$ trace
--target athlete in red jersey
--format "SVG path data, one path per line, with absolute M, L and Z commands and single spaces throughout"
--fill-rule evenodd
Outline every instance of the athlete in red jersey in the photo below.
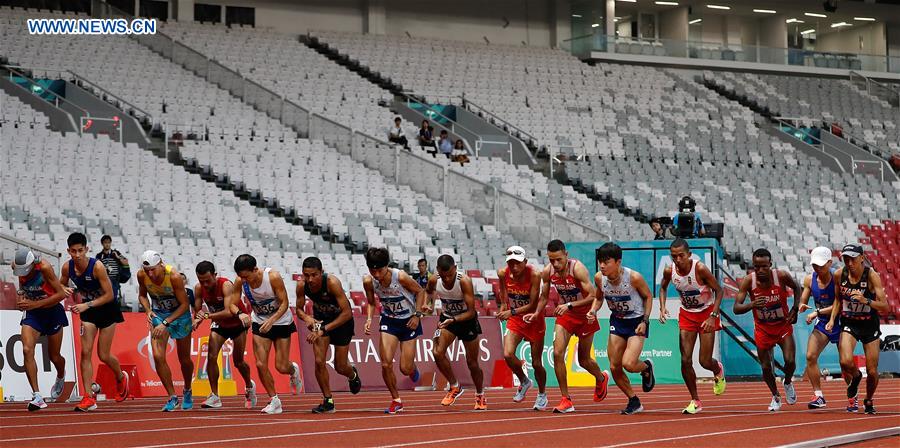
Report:
M 207 363 L 206 368 L 210 385 L 210 394 L 201 406 L 205 408 L 220 408 L 222 404 L 218 394 L 219 370 L 217 360 L 220 350 L 228 339 L 232 340 L 233 345 L 231 350 L 234 366 L 240 372 L 245 384 L 245 406 L 248 410 L 256 405 L 256 388 L 251 376 L 250 366 L 246 363 L 244 356 L 250 319 L 248 306 L 242 299 L 230 308 L 225 306 L 225 299 L 233 290 L 233 284 L 229 279 L 217 276 L 215 265 L 208 261 L 202 261 L 194 268 L 199 282 L 194 286 L 195 308 L 194 330 L 205 319 L 211 319 L 211 329 L 207 347 Z M 206 312 L 201 308 L 206 304 Z
M 768 411 L 778 411 L 781 407 L 781 398 L 776 385 L 773 368 L 774 346 L 781 346 L 784 361 L 784 386 L 787 403 L 793 405 L 796 401 L 796 393 L 792 380 L 796 365 L 795 360 L 796 345 L 793 336 L 792 325 L 796 323 L 801 289 L 789 273 L 772 268 L 770 251 L 758 248 L 753 254 L 753 272 L 742 280 L 733 309 L 736 314 L 743 314 L 752 310 L 754 319 L 755 329 L 754 335 L 763 377 L 773 395 Z M 786 298 L 793 294 L 793 305 L 789 310 Z M 748 293 L 751 299 L 749 303 L 744 303 Z
M 553 409 L 554 413 L 567 413 L 576 410 L 568 393 L 566 360 L 565 356 L 568 344 L 572 336 L 576 336 L 578 340 L 578 364 L 596 378 L 594 400 L 599 402 L 606 398 L 609 376 L 601 371 L 593 356 L 592 347 L 593 334 L 600 329 L 597 320 L 589 321 L 587 316 L 594 299 L 594 291 L 587 268 L 579 260 L 569 259 L 564 243 L 559 240 L 552 240 L 547 247 L 547 253 L 550 263 L 542 272 L 543 285 L 541 295 L 541 302 L 547 303 L 551 286 L 556 288 L 561 302 L 555 310 L 556 320 L 554 332 L 554 344 L 553 351 L 555 372 L 562 397 L 560 404 Z
M 506 266 L 497 270 L 500 283 L 500 294 L 501 308 L 497 315 L 498 319 L 507 321 L 507 333 L 504 337 L 504 355 L 507 364 L 519 380 L 520 384 L 513 399 L 517 403 L 523 401 L 527 392 L 533 385 L 523 368 L 523 363 L 516 355 L 516 351 L 523 338 L 529 342 L 531 353 L 531 364 L 539 391 L 533 409 L 542 411 L 548 404 L 546 393 L 546 371 L 543 366 L 542 359 L 546 327 L 543 313 L 545 304 L 540 295 L 541 277 L 539 271 L 528 264 L 524 249 L 519 246 L 511 246 L 506 253 Z

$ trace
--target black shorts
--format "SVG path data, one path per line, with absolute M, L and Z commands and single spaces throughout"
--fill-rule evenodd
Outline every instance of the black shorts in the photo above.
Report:
M 880 339 L 881 334 L 879 321 L 875 319 L 854 320 L 850 319 L 841 319 L 842 331 L 848 333 L 860 342 L 864 344 L 867 344 L 876 340 Z
M 261 325 L 253 321 L 252 326 L 252 333 L 257 336 L 272 340 L 290 338 L 292 334 L 297 331 L 294 321 L 287 325 L 273 325 L 267 333 L 260 333 L 260 329 Z
M 119 305 L 115 300 L 98 307 L 92 307 L 80 314 L 81 321 L 90 323 L 101 329 L 108 327 L 114 324 L 124 322 L 124 317 Z
M 227 340 L 228 339 L 234 340 L 242 335 L 247 331 L 247 327 L 230 327 L 226 328 L 220 327 L 211 328 L 211 332 L 213 332 L 221 336 Z
M 478 318 L 474 316 L 474 318 L 462 321 L 456 321 L 445 328 L 455 335 L 460 340 L 464 342 L 474 341 L 482 332 Z M 440 322 L 451 319 L 450 317 L 444 316 L 443 313 L 440 317 Z M 435 337 L 439 336 L 441 330 L 437 329 L 435 335 Z
M 352 318 L 339 327 L 330 330 L 326 332 L 325 336 L 329 337 L 329 344 L 335 346 L 345 346 L 349 345 L 354 335 L 354 322 Z M 326 321 L 323 326 L 329 323 Z

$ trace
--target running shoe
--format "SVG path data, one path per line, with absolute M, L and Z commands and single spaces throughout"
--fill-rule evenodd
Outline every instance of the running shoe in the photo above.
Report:
M 621 411 L 621 414 L 626 415 L 632 415 L 643 411 L 643 407 L 638 397 L 635 395 L 629 399 L 626 408 Z
M 594 393 L 593 398 L 595 402 L 600 402 L 604 400 L 607 396 L 608 392 L 608 387 L 610 375 L 609 371 L 605 370 L 601 372 L 603 378 L 595 384 L 595 389 Z
M 538 393 L 535 401 L 533 406 L 533 410 L 543 411 L 547 408 L 549 404 L 547 394 L 545 393 Z
M 324 398 L 322 402 L 316 407 L 312 409 L 312 413 L 316 414 L 335 413 L 335 407 L 334 403 L 333 398 L 329 397 L 330 398 Z
M 876 410 L 874 406 L 873 400 L 869 399 L 865 399 L 863 403 L 864 403 L 864 410 L 865 414 L 874 415 L 876 414 Z
M 643 362 L 648 366 L 645 370 L 641 372 L 642 384 L 642 388 L 643 392 L 647 393 L 652 391 L 655 386 L 655 377 L 653 371 L 653 361 L 648 359 Z
M 82 412 L 86 412 L 96 410 L 97 406 L 95 399 L 89 396 L 84 396 L 79 403 L 74 409 L 75 411 Z
M 682 414 L 691 414 L 691 415 L 699 413 L 702 409 L 702 405 L 700 400 L 692 400 L 687 407 L 683 409 Z
M 163 412 L 171 412 L 175 410 L 177 408 L 178 404 L 178 398 L 176 395 L 172 395 L 165 404 L 162 409 Z
M 392 400 L 392 401 L 388 409 L 384 410 L 386 414 L 394 414 L 399 413 L 403 408 L 403 403 L 397 400 Z
M 117 380 L 116 389 L 115 401 L 120 402 L 124 401 L 127 397 L 129 393 L 130 383 L 130 378 L 128 373 L 122 370 L 122 378 Z
M 192 391 L 190 390 L 185 390 L 184 392 L 183 390 L 182 410 L 191 410 L 193 407 Z
M 779 411 L 781 408 L 781 400 L 780 396 L 776 395 L 772 397 L 772 401 L 768 407 L 768 411 L 775 412 Z
M 257 398 L 255 381 L 251 380 L 250 382 L 250 386 L 245 389 L 245 409 L 251 409 L 256 406 L 257 402 Z
M 852 378 L 847 388 L 847 397 L 852 398 L 857 397 L 858 393 L 858 388 L 862 378 L 862 372 L 857 372 L 856 376 Z
M 570 413 L 575 411 L 574 405 L 569 397 L 563 396 L 558 406 L 553 409 L 553 413 Z
M 517 391 L 513 398 L 513 402 L 517 403 L 521 402 L 525 399 L 526 393 L 533 387 L 533 383 L 529 378 L 525 382 L 521 382 L 517 389 Z
M 858 397 L 848 398 L 848 406 L 846 407 L 846 411 L 852 413 L 858 412 L 859 408 Z
M 348 380 L 349 382 L 349 388 L 351 393 L 355 395 L 359 393 L 362 385 L 360 377 L 356 366 L 352 366 L 354 374 L 353 378 Z
M 210 394 L 206 399 L 201 405 L 202 408 L 221 408 L 222 404 L 221 399 L 215 394 Z
M 808 409 L 818 409 L 825 408 L 826 406 L 826 400 L 821 396 L 814 396 L 814 399 L 808 403 Z
M 445 406 L 449 406 L 455 403 L 456 399 L 463 394 L 465 390 L 460 386 L 452 386 L 445 396 L 441 401 L 441 405 Z
M 263 408 L 260 412 L 267 414 L 278 414 L 282 413 L 282 405 L 279 396 L 275 396 L 271 398 L 270 403 Z
M 789 383 L 785 383 L 783 379 L 783 385 L 785 392 L 785 396 L 787 404 L 791 405 L 795 404 L 797 400 L 797 396 L 795 388 L 793 382 Z
M 487 410 L 487 402 L 484 394 L 480 394 L 476 394 L 475 399 L 475 401 L 474 410 L 479 411 L 483 410 Z
M 65 384 L 65 378 L 56 378 L 54 383 L 51 389 L 50 397 L 51 401 L 55 401 L 57 399 L 61 396 L 64 390 Z
M 299 394 L 302 389 L 301 370 L 296 362 L 292 362 L 292 371 L 290 379 L 290 386 L 291 394 L 295 395 Z
M 715 375 L 715 378 L 713 386 L 713 391 L 715 395 L 721 395 L 725 392 L 726 388 L 725 370 L 723 365 L 719 360 L 718 365 L 720 370 L 718 375 Z
M 35 393 L 32 400 L 28 404 L 27 409 L 32 412 L 40 410 L 45 408 L 48 406 L 40 394 Z
M 413 383 L 418 383 L 421 377 L 420 372 L 417 367 L 416 367 L 414 371 L 409 377 Z

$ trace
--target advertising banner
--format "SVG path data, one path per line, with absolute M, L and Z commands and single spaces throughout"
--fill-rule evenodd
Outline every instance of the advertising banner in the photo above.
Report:
M 0 385 L 3 391 L 3 396 L 6 401 L 26 401 L 32 399 L 32 391 L 25 374 L 23 350 L 20 332 L 20 322 L 23 316 L 23 312 L 16 310 L 0 310 Z M 41 337 L 35 348 L 35 360 L 38 372 L 38 383 L 43 396 L 49 397 L 51 388 L 55 381 L 57 373 L 50 360 L 49 349 L 46 337 Z M 72 382 L 76 381 L 76 371 L 77 367 L 73 337 L 73 328 L 78 328 L 71 324 L 62 329 L 63 337 L 61 352 L 66 361 L 65 379 Z M 72 318 L 71 313 L 67 313 L 70 323 Z

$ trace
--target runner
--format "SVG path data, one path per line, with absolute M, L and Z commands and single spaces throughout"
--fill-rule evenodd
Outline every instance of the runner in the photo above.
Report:
M 474 288 L 469 277 L 458 271 L 455 261 L 451 255 L 440 255 L 437 261 L 437 276 L 432 277 L 427 283 L 426 292 L 429 296 L 440 300 L 442 311 L 440 317 L 440 323 L 434 337 L 435 341 L 433 353 L 437 367 L 450 384 L 450 389 L 441 403 L 444 406 L 451 406 L 464 391 L 457 379 L 447 356 L 447 348 L 458 339 L 463 343 L 468 368 L 476 389 L 474 410 L 487 410 L 487 404 L 483 389 L 483 372 L 479 365 L 479 345 L 478 336 L 482 333 L 474 303 Z
M 376 296 L 382 305 L 380 321 L 380 356 L 384 381 L 393 399 L 385 413 L 392 414 L 402 411 L 403 405 L 397 387 L 393 366 L 394 356 L 399 346 L 400 352 L 400 369 L 403 374 L 409 376 L 414 384 L 420 380 L 420 373 L 415 364 L 416 338 L 422 335 L 421 317 L 423 316 L 422 309 L 426 299 L 425 292 L 412 277 L 405 272 L 398 269 L 389 267 L 390 255 L 386 248 L 369 248 L 365 254 L 367 266 L 370 274 L 364 277 L 363 285 L 367 298 L 367 319 L 364 330 L 367 335 L 371 333 L 372 320 L 376 307 Z
M 186 294 L 183 278 L 171 265 L 163 264 L 161 255 L 154 250 L 147 250 L 142 254 L 141 261 L 142 268 L 137 274 L 139 289 L 139 300 L 142 306 L 147 312 L 147 317 L 152 329 L 152 339 L 151 343 L 155 369 L 168 395 L 168 399 L 162 409 L 163 413 L 174 411 L 178 404 L 171 372 L 167 360 L 168 342 L 170 337 L 175 340 L 176 349 L 183 379 L 183 397 L 181 405 L 182 410 L 189 410 L 193 408 L 193 403 L 191 387 L 193 378 L 194 366 L 191 354 L 191 336 L 192 325 L 190 315 L 190 305 Z
M 622 266 L 622 249 L 614 243 L 606 243 L 596 251 L 601 266 L 594 279 L 597 288 L 595 299 L 587 316 L 589 320 L 594 320 L 605 299 L 610 309 L 610 331 L 607 350 L 612 374 L 616 384 L 628 399 L 627 407 L 620 412 L 625 415 L 629 415 L 642 412 L 643 408 L 639 399 L 633 391 L 625 370 L 632 373 L 639 373 L 642 378 L 642 391 L 651 392 L 655 385 L 652 360 L 640 360 L 645 339 L 649 336 L 649 317 L 652 310 L 653 297 L 646 282 L 638 272 Z
M 712 357 L 715 343 L 715 332 L 721 329 L 719 311 L 724 292 L 712 272 L 701 262 L 693 258 L 687 240 L 678 238 L 670 246 L 670 254 L 673 264 L 664 268 L 659 294 L 660 304 L 660 314 L 659 321 L 664 324 L 668 316 L 666 305 L 668 285 L 673 282 L 681 301 L 681 307 L 679 311 L 679 344 L 681 355 L 681 372 L 692 399 L 688 406 L 683 410 L 683 414 L 696 414 L 703 409 L 697 390 L 696 377 L 693 362 L 694 347 L 699 336 L 700 342 L 699 359 L 700 365 L 714 373 L 713 393 L 718 396 L 725 392 L 726 384 L 723 364 Z
M 108 366 L 116 375 L 117 380 L 116 401 L 124 401 L 128 394 L 129 377 L 121 368 L 117 357 L 111 353 L 111 347 L 117 323 L 124 322 L 124 318 L 117 302 L 114 300 L 112 286 L 105 268 L 101 262 L 87 256 L 88 252 L 87 239 L 85 235 L 80 233 L 72 233 L 67 239 L 67 251 L 71 258 L 61 269 L 60 282 L 68 294 L 76 293 L 81 302 L 68 308 L 72 313 L 79 314 L 81 322 L 81 342 L 80 367 L 83 398 L 74 410 L 82 412 L 95 410 L 97 406 L 94 394 L 101 389 L 94 383 L 92 353 L 95 339 L 97 339 L 97 353 L 99 360 Z M 67 288 L 70 280 L 75 285 L 75 289 Z
M 56 379 L 51 389 L 50 396 L 51 401 L 57 399 L 63 392 L 65 384 L 65 360 L 61 353 L 63 335 L 62 328 L 68 326 L 68 319 L 61 301 L 65 299 L 66 294 L 51 265 L 40 260 L 31 250 L 23 248 L 16 251 L 12 265 L 13 273 L 18 277 L 19 289 L 17 293 L 17 308 L 24 312 L 20 324 L 24 368 L 29 384 L 33 391 L 33 396 L 27 407 L 29 411 L 37 411 L 47 407 L 39 389 L 37 365 L 35 361 L 35 347 L 39 338 L 46 335 L 49 359 L 57 371 Z
M 757 249 L 753 254 L 753 272 L 742 279 L 733 309 L 735 314 L 743 314 L 753 310 L 755 328 L 754 335 L 763 377 L 773 396 L 768 411 L 780 411 L 782 404 L 781 397 L 776 384 L 773 365 L 774 361 L 774 349 L 776 345 L 781 348 L 784 360 L 784 378 L 783 383 L 787 403 L 792 405 L 797 401 L 796 392 L 792 380 L 796 366 L 795 357 L 796 348 L 793 333 L 792 324 L 796 322 L 801 291 L 789 273 L 772 268 L 771 253 L 766 249 Z M 794 298 L 793 306 L 788 310 L 787 299 L 792 294 Z M 749 294 L 750 302 L 744 303 Z
M 234 283 L 234 292 L 226 299 L 227 307 L 233 310 L 242 293 L 252 307 L 251 315 L 253 338 L 253 347 L 258 374 L 270 399 L 269 404 L 262 409 L 261 413 L 272 414 L 279 414 L 283 412 L 281 401 L 277 394 L 274 379 L 268 365 L 270 351 L 274 345 L 276 370 L 280 373 L 290 376 L 292 393 L 297 394 L 302 388 L 300 367 L 290 360 L 291 340 L 292 334 L 297 332 L 292 314 L 288 312 L 289 304 L 284 282 L 279 272 L 271 268 L 260 269 L 257 265 L 257 260 L 249 254 L 242 254 L 234 261 L 234 269 L 238 277 Z
M 863 374 L 856 365 L 853 355 L 857 342 L 862 342 L 866 361 L 867 381 L 864 408 L 865 414 L 876 414 L 873 400 L 879 381 L 877 368 L 879 359 L 881 331 L 878 312 L 888 312 L 890 308 L 885 293 L 880 276 L 875 270 L 866 265 L 866 259 L 862 246 L 855 244 L 849 244 L 843 247 L 841 254 L 845 266 L 837 270 L 833 276 L 837 279 L 835 291 L 836 303 L 832 310 L 830 319 L 825 329 L 830 332 L 834 329 L 839 315 L 842 330 L 839 347 L 840 361 L 844 379 L 848 383 L 847 396 L 849 401 L 847 412 L 858 412 L 858 387 Z
M 310 331 L 306 341 L 313 345 L 316 367 L 316 378 L 323 395 L 323 402 L 311 411 L 315 413 L 335 413 L 335 406 L 330 386 L 328 367 L 326 361 L 329 344 L 334 347 L 333 365 L 336 372 L 348 379 L 350 392 L 355 395 L 360 391 L 362 384 L 356 367 L 349 362 L 349 345 L 354 335 L 354 324 L 350 302 L 346 296 L 340 280 L 335 276 L 324 273 L 321 260 L 315 257 L 307 257 L 302 264 L 302 277 L 296 282 L 296 294 L 297 300 L 295 309 L 298 318 L 305 323 Z M 304 304 L 308 297 L 313 303 L 313 317 L 304 312 Z
M 543 365 L 544 336 L 546 329 L 544 314 L 545 303 L 541 295 L 541 272 L 527 264 L 525 250 L 519 246 L 513 246 L 506 250 L 506 266 L 498 269 L 501 308 L 497 315 L 498 319 L 507 321 L 507 333 L 504 337 L 504 356 L 507 364 L 518 379 L 520 384 L 512 401 L 517 403 L 523 401 L 528 391 L 534 385 L 523 369 L 523 362 L 516 357 L 516 350 L 523 339 L 528 341 L 531 355 L 531 364 L 539 391 L 533 406 L 533 410 L 545 410 L 548 406 L 548 399 L 546 393 L 546 371 Z
M 806 316 L 806 325 L 815 322 L 815 326 L 808 338 L 805 375 L 809 380 L 814 392 L 813 400 L 808 403 L 808 409 L 826 408 L 826 401 L 821 389 L 821 378 L 818 358 L 829 342 L 839 345 L 841 331 L 838 318 L 836 326 L 827 332 L 825 328 L 831 315 L 835 294 L 834 278 L 832 268 L 832 250 L 826 247 L 816 247 L 811 253 L 811 263 L 813 274 L 805 276 L 799 308 L 800 313 L 810 308 L 807 304 L 811 295 L 813 297 L 815 309 Z
M 233 283 L 227 278 L 217 276 L 216 269 L 211 261 L 202 261 L 195 267 L 198 283 L 193 287 L 196 313 L 193 326 L 194 330 L 206 319 L 212 320 L 207 347 L 207 360 L 206 369 L 210 386 L 210 394 L 201 406 L 205 408 L 220 408 L 222 404 L 218 392 L 219 369 L 218 364 L 218 354 L 228 339 L 232 341 L 231 355 L 234 366 L 243 378 L 245 386 L 245 408 L 250 409 L 255 407 L 257 399 L 255 382 L 251 379 L 251 370 L 244 357 L 246 346 L 249 323 L 249 308 L 243 300 L 237 302 L 234 310 L 226 307 L 226 299 L 234 292 Z M 205 304 L 206 310 L 202 310 Z
M 578 338 L 577 352 L 579 365 L 596 378 L 594 401 L 599 402 L 606 398 L 608 388 L 609 374 L 605 371 L 601 371 L 594 358 L 592 346 L 593 334 L 600 329 L 596 319 L 589 319 L 588 314 L 594 299 L 594 293 L 587 269 L 580 261 L 569 258 L 564 243 L 559 240 L 552 240 L 547 247 L 547 255 L 551 263 L 543 269 L 542 276 L 543 286 L 541 294 L 542 303 L 549 302 L 550 287 L 555 287 L 559 295 L 561 303 L 556 307 L 555 313 L 557 317 L 555 325 L 553 354 L 554 360 L 554 368 L 562 397 L 559 405 L 553 409 L 553 413 L 565 413 L 574 412 L 575 408 L 568 393 L 566 352 L 570 339 L 574 336 Z

